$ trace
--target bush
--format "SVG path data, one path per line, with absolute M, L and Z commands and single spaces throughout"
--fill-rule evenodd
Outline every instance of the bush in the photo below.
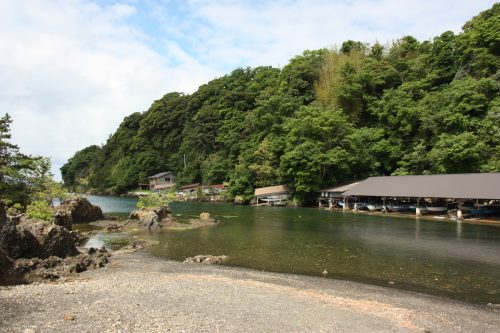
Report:
M 171 200 L 171 199 L 168 195 L 164 194 L 154 193 L 149 193 L 149 194 L 142 196 L 140 196 L 136 206 L 139 208 L 144 208 L 155 207 L 168 206 L 168 205 Z
M 52 209 L 46 201 L 34 201 L 29 205 L 27 206 L 26 215 L 30 218 L 34 219 L 38 219 L 46 221 L 52 221 L 53 219 L 53 213 Z

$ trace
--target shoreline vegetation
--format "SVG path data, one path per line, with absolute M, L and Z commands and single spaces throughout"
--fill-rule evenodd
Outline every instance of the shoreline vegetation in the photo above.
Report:
M 499 91 L 498 78 L 500 47 L 496 38 L 500 13 L 500 4 L 495 4 L 465 23 L 459 35 L 447 30 L 431 40 L 419 41 L 411 36 L 405 36 L 388 45 L 347 40 L 337 49 L 308 50 L 293 58 L 282 68 L 269 67 L 241 68 L 205 84 L 192 94 L 170 92 L 154 102 L 147 111 L 134 113 L 124 118 L 117 129 L 102 146 L 93 145 L 75 153 L 61 169 L 64 185 L 78 191 L 92 190 L 96 193 L 119 194 L 135 189 L 150 176 L 167 170 L 175 174 L 177 186 L 192 184 L 229 184 L 228 199 L 249 202 L 254 195 L 254 189 L 286 183 L 292 191 L 292 202 L 299 207 L 315 204 L 318 190 L 331 186 L 382 175 L 416 175 L 500 172 L 500 130 L 498 122 Z

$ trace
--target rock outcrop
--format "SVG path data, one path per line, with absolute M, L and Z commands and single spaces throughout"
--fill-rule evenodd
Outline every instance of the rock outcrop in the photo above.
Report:
M 58 279 L 62 277 L 70 276 L 88 270 L 103 267 L 109 262 L 110 253 L 104 248 L 98 249 L 90 248 L 87 253 L 81 253 L 76 256 L 61 258 L 54 255 L 44 259 L 37 258 L 25 259 L 17 259 L 10 271 L 13 274 L 22 275 L 25 282 L 32 282 L 49 279 L 51 280 Z
M 41 247 L 34 236 L 28 231 L 18 227 L 14 224 L 8 223 L 0 231 L 0 249 L 8 256 L 12 259 L 25 258 L 30 258 L 40 256 L 42 251 Z
M 149 230 L 158 230 L 175 223 L 170 211 L 169 207 L 155 207 L 151 208 L 140 208 L 142 209 L 132 211 L 127 222 L 127 226 L 131 223 L 135 223 Z
M 18 275 L 13 269 L 14 265 L 14 261 L 1 249 L 0 250 L 0 285 L 5 284 L 10 284 L 17 280 Z
M 66 229 L 46 221 L 25 219 L 17 225 L 11 224 L 5 225 L 0 232 L 0 247 L 11 259 L 26 258 L 47 258 L 51 256 L 57 256 L 63 258 L 75 255 L 79 253 L 75 245 L 75 237 Z
M 77 223 L 87 223 L 99 220 L 104 219 L 104 217 L 101 208 L 95 205 L 93 205 L 85 198 L 80 197 L 64 201 L 59 206 L 55 208 L 54 216 L 54 220 L 55 224 L 66 228 L 70 231 L 72 224 Z
M 187 258 L 182 262 L 187 263 L 193 263 L 212 264 L 223 264 L 228 258 L 228 257 L 224 255 L 220 256 L 204 255 L 196 255 L 198 256 L 190 257 Z
M 76 232 L 71 232 L 64 228 L 45 221 L 24 219 L 17 225 L 8 222 L 0 231 L 0 284 L 12 284 L 38 281 L 44 279 L 55 279 L 90 269 L 102 267 L 109 261 L 109 254 L 105 248 L 99 249 L 89 249 L 87 253 L 80 253 L 75 245 L 82 237 Z
M 63 258 L 76 255 L 79 253 L 75 245 L 75 238 L 66 228 L 44 221 L 24 220 L 17 226 L 19 229 L 27 231 L 35 237 L 40 247 L 40 252 L 38 257 L 42 258 L 46 258 L 50 256 L 55 256 Z
M 193 228 L 202 227 L 206 227 L 215 226 L 219 224 L 219 221 L 215 219 L 210 216 L 210 213 L 204 212 L 200 214 L 199 218 L 195 219 L 190 219 L 189 223 Z

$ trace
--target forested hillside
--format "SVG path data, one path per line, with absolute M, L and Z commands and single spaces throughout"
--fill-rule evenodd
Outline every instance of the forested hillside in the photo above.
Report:
M 106 193 L 118 193 L 137 187 L 137 183 L 157 172 L 171 170 L 176 173 L 180 184 L 198 182 L 212 184 L 230 181 L 232 195 L 251 196 L 255 187 L 286 183 L 292 187 L 297 201 L 305 205 L 321 187 L 376 175 L 390 175 L 500 171 L 500 4 L 495 4 L 492 8 L 478 15 L 464 25 L 462 33 L 445 32 L 431 41 L 419 41 L 408 35 L 386 46 L 377 43 L 370 45 L 354 41 L 344 42 L 339 50 L 306 51 L 293 59 L 282 69 L 267 67 L 236 69 L 230 74 L 203 85 L 194 94 L 169 93 L 153 103 L 148 111 L 135 113 L 125 118 L 117 130 L 102 147 L 91 146 L 76 153 L 61 169 L 65 184 L 73 187 L 78 185 Z

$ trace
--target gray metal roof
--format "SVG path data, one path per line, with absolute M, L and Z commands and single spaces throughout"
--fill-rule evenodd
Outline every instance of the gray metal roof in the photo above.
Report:
M 173 173 L 169 171 L 167 172 L 162 172 L 149 177 L 147 178 L 159 178 L 170 174 L 174 174 Z
M 500 199 L 500 173 L 473 173 L 469 174 L 420 175 L 373 177 L 367 179 L 351 189 L 344 192 L 344 195 L 353 196 L 375 196 L 396 197 L 449 198 L 472 199 Z
M 320 192 L 339 192 L 341 193 L 351 189 L 355 187 L 360 182 L 355 182 L 353 183 L 352 183 L 340 186 L 327 188 L 320 190 Z

